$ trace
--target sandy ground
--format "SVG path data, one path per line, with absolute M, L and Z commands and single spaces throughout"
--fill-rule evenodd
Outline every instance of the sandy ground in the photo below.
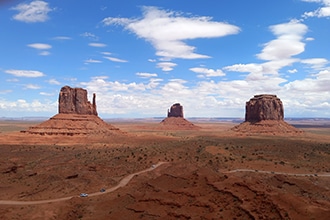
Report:
M 305 123 L 299 122 L 297 126 L 305 132 L 298 135 L 256 135 L 236 133 L 230 130 L 235 124 L 226 122 L 193 122 L 201 128 L 197 130 L 165 130 L 157 129 L 158 124 L 154 122 L 115 122 L 111 124 L 123 131 L 123 134 L 105 137 L 87 136 L 46 136 L 30 135 L 18 132 L 35 124 L 35 122 L 19 122 L 0 122 L 0 200 L 8 202 L 0 204 L 0 219 L 330 219 L 330 126 L 323 122 Z M 97 193 L 97 196 L 79 197 L 79 193 Z M 151 167 L 163 161 L 167 163 L 155 168 Z M 102 188 L 107 189 L 107 193 L 98 193 Z M 51 202 L 34 204 L 33 201 L 45 201 Z M 24 202 L 20 204 L 14 204 L 9 201 Z

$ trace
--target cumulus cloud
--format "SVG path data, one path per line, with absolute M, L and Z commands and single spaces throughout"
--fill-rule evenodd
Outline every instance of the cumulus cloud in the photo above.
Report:
M 159 76 L 155 73 L 151 73 L 139 72 L 137 73 L 136 74 L 136 75 L 142 78 L 147 78 L 155 77 Z
M 309 2 L 313 2 L 320 3 L 322 6 L 317 9 L 313 11 L 305 12 L 303 15 L 304 18 L 313 17 L 330 17 L 330 0 L 303 0 L 301 1 Z
M 172 11 L 161 10 L 155 7 L 143 7 L 143 17 L 139 19 L 119 18 L 110 17 L 106 18 L 102 21 L 105 25 L 122 25 L 128 30 L 134 33 L 139 37 L 144 39 L 152 44 L 156 50 L 156 55 L 165 58 L 169 60 L 175 58 L 189 59 L 208 58 L 210 56 L 201 54 L 195 53 L 196 48 L 187 44 L 185 41 L 200 38 L 214 38 L 223 37 L 229 35 L 236 34 L 240 31 L 239 27 L 223 22 L 212 21 L 212 17 L 203 17 L 183 16 L 183 14 Z
M 270 26 L 271 32 L 278 38 L 265 44 L 263 49 L 261 53 L 256 55 L 258 58 L 264 60 L 274 60 L 287 59 L 295 55 L 302 53 L 304 50 L 305 45 L 302 41 L 302 36 L 306 33 L 308 29 L 306 25 L 301 23 L 296 20 L 289 21 L 291 22 Z
M 105 56 L 104 58 L 111 61 L 116 62 L 125 63 L 129 61 L 126 60 L 113 57 Z
M 172 62 L 161 62 L 157 63 L 157 68 L 161 68 L 163 72 L 164 71 L 165 72 L 172 71 L 175 66 L 177 66 L 177 64 Z
M 225 76 L 225 73 L 220 69 L 215 70 L 213 69 L 209 69 L 201 67 L 193 67 L 195 68 L 190 68 L 189 70 L 196 73 L 199 73 L 198 77 L 202 78 L 206 77 L 207 78 L 212 77 L 216 77 Z
M 47 2 L 38 0 L 35 0 L 29 3 L 21 3 L 11 9 L 18 11 L 18 14 L 17 14 L 12 17 L 16 20 L 28 23 L 40 22 L 44 22 L 49 19 L 48 13 L 54 10 L 55 9 L 50 8 Z
M 17 77 L 25 77 L 32 78 L 41 77 L 45 76 L 45 74 L 39 71 L 29 70 L 21 70 L 11 69 L 9 70 L 5 70 L 5 73 L 13 75 Z

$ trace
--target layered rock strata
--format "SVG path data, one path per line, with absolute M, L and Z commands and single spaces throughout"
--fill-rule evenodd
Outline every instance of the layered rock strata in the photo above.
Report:
M 282 101 L 275 95 L 270 95 L 266 94 L 264 95 L 256 95 L 247 102 L 246 101 L 246 106 L 245 121 L 252 122 L 256 122 L 264 120 L 283 120 L 284 118 L 284 111 Z
M 92 104 L 88 101 L 87 96 L 87 90 L 80 88 L 72 88 L 68 86 L 64 86 L 63 88 L 62 86 L 59 96 L 59 113 L 68 114 L 76 114 L 93 115 L 97 115 L 96 104 L 96 95 L 94 92 L 93 97 L 93 102 Z
M 183 117 L 183 105 L 182 107 L 180 103 L 174 103 L 168 111 L 167 118 L 161 121 L 159 129 L 171 130 L 195 130 L 200 128 L 184 118 Z
M 231 129 L 236 132 L 245 133 L 271 134 L 275 135 L 277 134 L 294 133 L 302 133 L 302 131 L 290 125 L 284 121 L 284 110 L 282 102 L 276 95 L 263 94 L 259 95 L 256 95 L 247 102 L 246 101 L 246 106 L 245 121 L 239 125 Z
M 168 111 L 167 117 L 182 117 L 183 119 L 183 106 L 180 105 L 180 103 L 176 103 L 175 105 L 174 103 Z
M 59 96 L 59 113 L 52 117 L 48 120 L 36 126 L 30 128 L 26 131 L 22 131 L 23 133 L 43 135 L 64 135 L 68 136 L 81 135 L 109 135 L 122 133 L 119 129 L 105 122 L 100 118 L 98 117 L 96 107 L 96 96 L 97 95 L 93 94 L 93 101 L 94 102 L 90 103 L 87 98 L 87 90 L 80 88 L 72 88 L 68 86 L 65 86 L 61 88 Z

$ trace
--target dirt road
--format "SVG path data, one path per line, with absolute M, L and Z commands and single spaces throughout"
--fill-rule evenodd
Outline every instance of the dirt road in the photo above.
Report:
M 155 169 L 161 165 L 168 162 L 159 162 L 151 167 L 146 169 L 129 175 L 125 177 L 115 186 L 106 190 L 105 192 L 97 192 L 89 194 L 88 195 L 89 197 L 93 196 L 97 196 L 112 192 L 118 189 L 127 185 L 133 177 L 143 173 L 151 171 Z M 33 201 L 22 201 L 4 200 L 0 200 L 0 205 L 35 205 L 49 203 L 58 202 L 67 200 L 71 199 L 75 197 L 79 197 L 79 195 L 77 196 L 72 196 L 54 199 L 45 200 Z
M 324 173 L 316 174 L 318 173 L 313 174 L 309 173 L 289 173 L 283 172 L 265 171 L 260 170 L 246 169 L 234 169 L 236 170 L 224 171 L 223 172 L 223 173 L 227 173 L 244 172 L 253 172 L 257 173 L 274 174 L 284 175 L 293 176 L 311 176 L 326 177 L 330 177 L 330 173 Z

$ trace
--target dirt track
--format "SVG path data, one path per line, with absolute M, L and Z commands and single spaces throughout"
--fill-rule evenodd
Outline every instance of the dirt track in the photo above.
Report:
M 115 191 L 116 190 L 127 185 L 133 177 L 143 173 L 148 172 L 155 169 L 166 162 L 159 162 L 151 167 L 141 171 L 131 174 L 130 174 L 122 179 L 117 185 L 108 189 L 107 188 L 105 192 L 97 192 L 89 194 L 87 195 L 91 197 L 93 196 L 97 196 Z M 20 201 L 4 200 L 0 200 L 0 205 L 35 205 L 49 203 L 58 202 L 68 200 L 78 196 L 68 196 L 70 197 L 66 197 L 55 199 L 46 200 L 32 201 Z
M 257 173 L 274 174 L 284 175 L 293 176 L 311 176 L 326 177 L 330 177 L 330 174 L 328 173 L 320 173 L 322 174 L 317 173 L 313 174 L 309 173 L 289 173 L 283 172 L 265 171 L 261 170 L 243 169 L 234 169 L 236 170 L 232 170 L 223 172 L 223 173 L 227 173 L 244 172 L 253 172 Z

